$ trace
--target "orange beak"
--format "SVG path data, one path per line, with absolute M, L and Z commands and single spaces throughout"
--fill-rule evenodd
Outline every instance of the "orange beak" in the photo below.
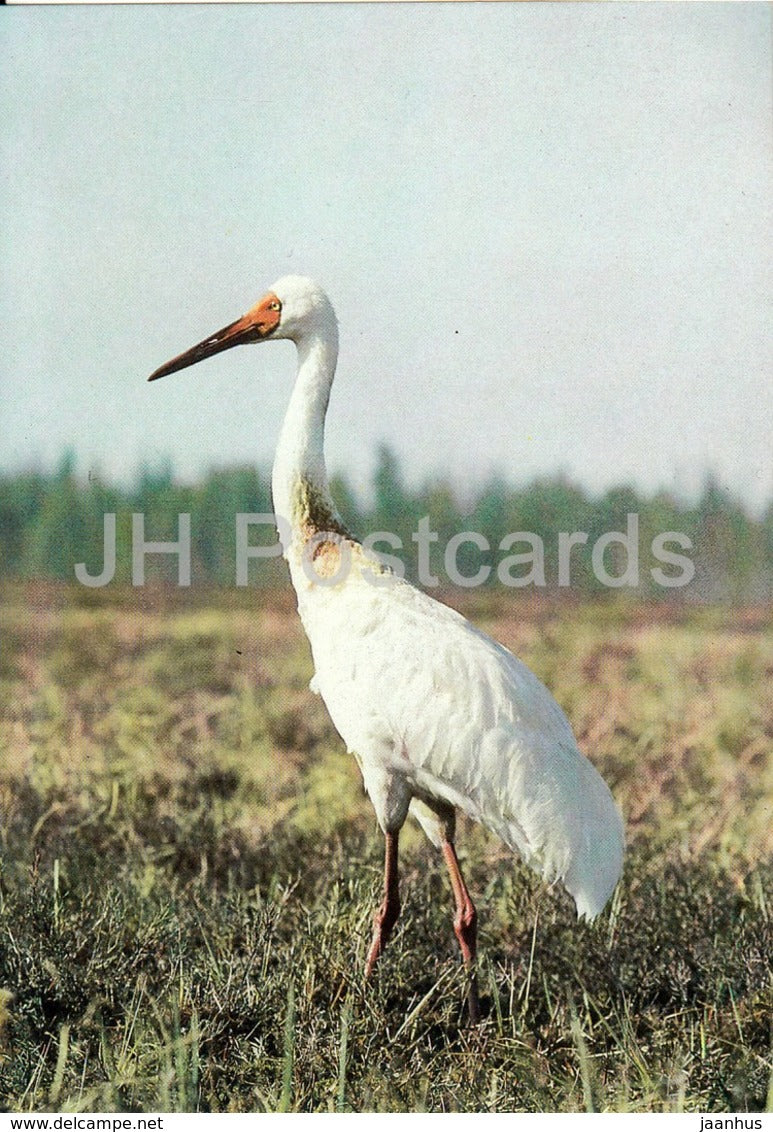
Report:
M 281 305 L 274 294 L 268 294 L 254 307 L 243 316 L 161 366 L 152 373 L 148 380 L 153 381 L 166 375 L 187 367 L 234 346 L 259 341 L 269 336 L 279 325 L 281 313 Z

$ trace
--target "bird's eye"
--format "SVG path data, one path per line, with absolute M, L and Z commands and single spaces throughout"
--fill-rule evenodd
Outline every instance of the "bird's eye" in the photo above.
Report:
M 277 300 L 271 301 L 268 306 L 268 309 L 274 311 L 281 311 L 281 303 Z

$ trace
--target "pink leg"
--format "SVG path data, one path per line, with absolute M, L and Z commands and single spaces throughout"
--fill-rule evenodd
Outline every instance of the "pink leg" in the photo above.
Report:
M 400 903 L 398 885 L 398 833 L 386 833 L 384 899 L 374 918 L 374 931 L 372 943 L 368 954 L 365 971 L 366 979 L 370 976 L 377 960 L 385 948 L 389 936 L 398 918 L 400 910 Z
M 475 968 L 477 944 L 477 915 L 475 907 L 465 884 L 453 843 L 445 840 L 442 850 L 448 868 L 456 905 L 454 928 L 469 977 L 468 1007 L 470 1020 L 474 1025 L 480 1021 L 481 1015 Z

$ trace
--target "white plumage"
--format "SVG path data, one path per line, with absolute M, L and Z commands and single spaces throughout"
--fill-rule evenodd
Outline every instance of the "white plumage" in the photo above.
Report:
M 317 688 L 349 750 L 359 757 L 365 783 L 383 830 L 400 828 L 413 795 L 442 800 L 489 828 L 549 881 L 561 879 L 576 902 L 579 915 L 592 918 L 602 910 L 616 884 L 622 860 L 622 826 L 610 791 L 590 762 L 579 751 L 567 719 L 548 691 L 522 662 L 459 615 L 401 580 L 380 591 L 367 584 L 349 584 L 345 603 L 333 592 L 301 598 L 300 611 L 313 648 Z M 422 810 L 415 814 L 434 844 L 440 845 L 435 827 Z
M 522 662 L 459 615 L 390 572 L 346 531 L 329 494 L 323 453 L 324 421 L 339 348 L 336 319 L 326 294 L 311 280 L 292 275 L 280 280 L 248 314 L 155 371 L 152 380 L 237 344 L 271 337 L 292 339 L 298 348 L 298 372 L 278 444 L 272 480 L 275 510 L 286 538 L 284 549 L 317 672 L 311 686 L 322 695 L 335 726 L 360 765 L 366 787 L 387 840 L 385 900 L 377 915 L 367 970 L 372 969 L 397 917 L 397 834 L 410 810 L 447 859 L 457 906 L 455 927 L 466 963 L 471 966 L 475 956 L 475 910 L 465 886 L 453 847 L 455 809 L 491 829 L 549 882 L 561 880 L 576 902 L 578 915 L 592 919 L 601 911 L 619 880 L 625 840 L 620 816 L 606 783 L 579 750 L 566 717 L 549 692 Z M 473 972 L 470 985 L 470 1014 L 477 1019 L 479 1007 Z

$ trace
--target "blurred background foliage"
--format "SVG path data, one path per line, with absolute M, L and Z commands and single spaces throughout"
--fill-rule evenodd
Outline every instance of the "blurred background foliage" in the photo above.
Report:
M 386 530 L 401 540 L 400 556 L 410 579 L 417 579 L 417 543 L 412 537 L 422 516 L 439 538 L 431 544 L 429 566 L 442 585 L 448 582 L 443 556 L 449 538 L 465 530 L 482 534 L 493 549 L 484 553 L 469 542 L 458 547 L 457 561 L 460 574 L 471 577 L 484 565 L 493 567 L 487 585 L 497 587 L 496 565 L 509 554 L 528 551 L 525 542 L 506 552 L 498 549 L 503 537 L 514 532 L 530 532 L 544 543 L 546 589 L 558 587 L 558 532 L 587 532 L 588 543 L 571 549 L 571 589 L 584 597 L 606 590 L 592 568 L 592 547 L 604 532 L 625 532 L 629 513 L 639 517 L 639 597 L 706 602 L 759 603 L 773 598 L 773 499 L 763 513 L 755 517 L 708 472 L 698 499 L 688 501 L 664 490 L 647 496 L 624 484 L 595 496 L 560 473 L 516 487 L 497 475 L 475 491 L 441 477 L 410 487 L 395 452 L 385 445 L 380 449 L 367 500 L 341 473 L 332 478 L 332 491 L 346 523 L 357 536 Z M 0 475 L 0 578 L 73 580 L 75 564 L 82 561 L 93 576 L 102 572 L 104 514 L 117 515 L 117 551 L 116 584 L 131 582 L 131 513 L 144 513 L 146 540 L 172 541 L 178 538 L 178 514 L 191 513 L 192 584 L 235 586 L 236 514 L 272 512 L 269 471 L 247 466 L 211 470 L 199 484 L 180 484 L 170 463 L 141 469 L 131 486 L 110 485 L 97 473 L 79 476 L 74 454 L 66 452 L 55 472 L 32 471 Z M 665 588 L 652 578 L 651 569 L 660 565 L 652 552 L 652 538 L 670 530 L 689 537 L 693 548 L 685 552 L 695 565 L 695 576 L 685 587 Z M 278 560 L 261 559 L 250 562 L 250 585 L 274 585 L 286 581 Z M 177 558 L 151 554 L 146 557 L 147 581 L 177 581 Z M 604 563 L 612 576 L 625 571 L 625 556 L 620 547 L 608 551 Z M 251 545 L 271 538 L 266 527 L 250 529 Z M 513 573 L 529 575 L 528 562 Z M 395 554 L 386 543 L 376 548 Z

